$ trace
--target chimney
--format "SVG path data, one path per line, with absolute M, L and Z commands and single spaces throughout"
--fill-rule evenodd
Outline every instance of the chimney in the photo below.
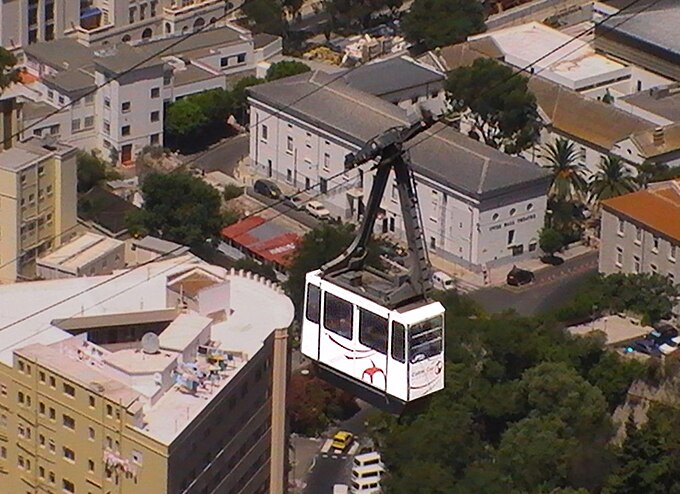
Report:
M 665 132 L 663 127 L 658 127 L 654 129 L 653 134 L 653 144 L 656 146 L 661 146 L 663 145 L 665 140 L 664 136 L 664 132 Z
M 13 145 L 16 114 L 16 98 L 8 98 L 0 101 L 0 137 L 2 140 L 0 147 L 0 151 L 10 149 Z

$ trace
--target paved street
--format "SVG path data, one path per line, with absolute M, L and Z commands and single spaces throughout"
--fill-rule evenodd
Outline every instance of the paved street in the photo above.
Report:
M 249 154 L 249 134 L 245 133 L 224 139 L 206 151 L 184 156 L 182 158 L 183 163 L 187 163 L 194 167 L 199 168 L 207 172 L 220 171 L 230 176 L 234 176 L 234 170 L 238 162 Z
M 505 286 L 486 288 L 470 293 L 470 297 L 482 305 L 484 309 L 492 313 L 512 309 L 523 315 L 532 315 L 540 313 L 558 305 L 575 295 L 587 278 L 597 271 L 597 252 L 592 252 L 568 260 L 560 266 L 550 267 L 536 272 L 536 281 L 530 285 L 518 288 Z
M 304 211 L 293 210 L 291 207 L 285 204 L 281 203 L 273 205 L 279 201 L 262 195 L 256 192 L 250 187 L 247 190 L 247 195 L 268 206 L 272 204 L 275 210 L 283 213 L 287 216 L 309 228 L 312 229 L 318 226 L 321 222 Z

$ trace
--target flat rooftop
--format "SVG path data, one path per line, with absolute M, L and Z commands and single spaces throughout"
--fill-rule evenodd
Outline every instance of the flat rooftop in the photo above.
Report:
M 573 335 L 586 336 L 600 332 L 606 336 L 606 345 L 619 345 L 630 341 L 636 339 L 649 333 L 653 328 L 617 315 L 613 315 L 603 317 L 594 321 L 580 325 L 567 328 L 568 332 Z
M 0 168 L 9 171 L 16 172 L 52 154 L 52 151 L 46 149 L 41 147 L 24 143 L 16 143 L 9 149 L 0 151 Z
M 294 309 L 291 301 L 280 290 L 256 277 L 233 274 L 220 267 L 209 265 L 193 257 L 187 256 L 149 264 L 143 268 L 122 270 L 112 275 L 0 285 L 0 362 L 13 366 L 13 353 L 38 357 L 43 364 L 95 391 L 124 403 L 143 402 L 143 418 L 137 429 L 168 446 L 247 363 L 276 328 L 286 327 L 292 322 Z M 186 330 L 195 334 L 207 322 L 211 322 L 210 339 L 215 350 L 230 356 L 228 366 L 213 383 L 190 393 L 170 379 L 172 370 L 183 371 L 179 352 L 164 350 L 154 354 L 147 354 L 135 348 L 110 351 L 86 341 L 83 335 L 73 336 L 52 323 L 58 320 L 107 315 L 141 314 L 145 311 L 156 311 L 169 308 L 168 278 L 197 269 L 206 271 L 230 285 L 227 320 L 215 322 L 186 310 L 187 317 L 179 316 L 174 320 L 179 322 L 168 337 L 180 346 L 190 338 L 180 332 Z M 204 357 L 198 355 L 196 365 L 200 368 L 208 368 Z M 152 379 L 140 379 L 140 375 L 151 375 Z
M 526 24 L 472 36 L 470 40 L 491 38 L 502 52 L 507 63 L 519 68 L 535 63 L 535 72 L 548 79 L 574 90 L 579 90 L 613 81 L 630 76 L 630 68 L 599 54 L 587 43 L 537 22 L 532 22 Z M 559 47 L 568 42 L 567 46 Z
M 74 272 L 93 261 L 119 247 L 124 245 L 124 242 L 98 234 L 88 232 L 64 245 L 55 251 L 39 259 L 38 263 L 44 265 Z
M 654 114 L 658 115 L 673 122 L 680 122 L 680 84 L 675 83 L 666 87 L 660 87 L 638 92 L 619 99 Z

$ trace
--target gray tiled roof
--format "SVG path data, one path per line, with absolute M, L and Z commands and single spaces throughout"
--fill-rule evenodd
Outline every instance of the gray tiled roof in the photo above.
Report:
M 47 76 L 42 79 L 47 86 L 67 94 L 71 97 L 77 97 L 95 88 L 94 76 L 82 69 L 71 69 L 59 73 L 53 76 Z
M 36 59 L 59 70 L 70 69 L 74 69 L 91 65 L 94 52 L 92 48 L 86 46 L 71 38 L 63 38 L 51 41 L 31 44 L 24 48 L 26 55 Z
M 680 88 L 675 87 L 667 89 L 662 88 L 639 92 L 619 99 L 621 100 L 672 121 L 675 122 L 680 122 Z
M 254 48 L 257 49 L 264 47 L 280 39 L 280 37 L 275 35 L 264 33 L 254 34 L 253 38 L 254 44 Z
M 446 75 L 406 57 L 396 57 L 390 59 L 365 65 L 347 72 L 343 77 L 347 84 L 354 88 L 377 96 L 381 96 L 419 86 L 441 86 Z
M 680 54 L 680 36 L 678 36 L 678 26 L 680 26 L 680 3 L 676 0 L 661 0 L 661 3 L 654 2 L 650 8 L 642 7 L 646 9 L 639 12 L 632 12 L 619 14 L 605 21 L 598 27 L 598 31 L 610 30 L 658 47 L 674 54 Z
M 407 123 L 405 112 L 396 106 L 379 98 L 349 87 L 343 81 L 333 81 L 333 77 L 319 72 L 308 73 L 249 88 L 249 94 L 251 98 L 286 112 L 327 131 L 358 146 L 389 128 Z M 494 196 L 509 190 L 539 183 L 547 183 L 548 177 L 545 171 L 521 158 L 508 155 L 469 138 L 448 127 L 444 128 L 441 124 L 428 132 L 437 134 L 426 139 L 418 137 L 411 153 L 414 169 L 419 173 L 433 180 L 474 198 Z
M 162 60 L 154 55 L 157 53 L 154 50 L 134 47 L 123 43 L 106 49 L 95 52 L 95 65 L 104 69 L 114 74 L 121 74 L 128 71 L 134 67 L 139 69 L 165 64 Z

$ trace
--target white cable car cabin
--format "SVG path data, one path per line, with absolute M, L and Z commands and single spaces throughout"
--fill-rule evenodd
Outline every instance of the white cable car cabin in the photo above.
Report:
M 344 166 L 348 169 L 378 158 L 375 178 L 362 223 L 355 239 L 343 254 L 320 269 L 306 274 L 305 304 L 303 317 L 301 350 L 304 355 L 316 363 L 323 378 L 384 410 L 399 414 L 407 405 L 444 388 L 444 308 L 440 303 L 429 301 L 426 295 L 430 288 L 430 265 L 421 229 L 416 193 L 410 168 L 403 155 L 402 144 L 430 126 L 426 123 L 420 122 L 410 127 L 391 129 L 371 141 L 355 155 L 348 155 Z M 383 272 L 363 267 L 367 247 L 391 169 L 395 172 L 410 256 L 409 275 L 395 277 Z

